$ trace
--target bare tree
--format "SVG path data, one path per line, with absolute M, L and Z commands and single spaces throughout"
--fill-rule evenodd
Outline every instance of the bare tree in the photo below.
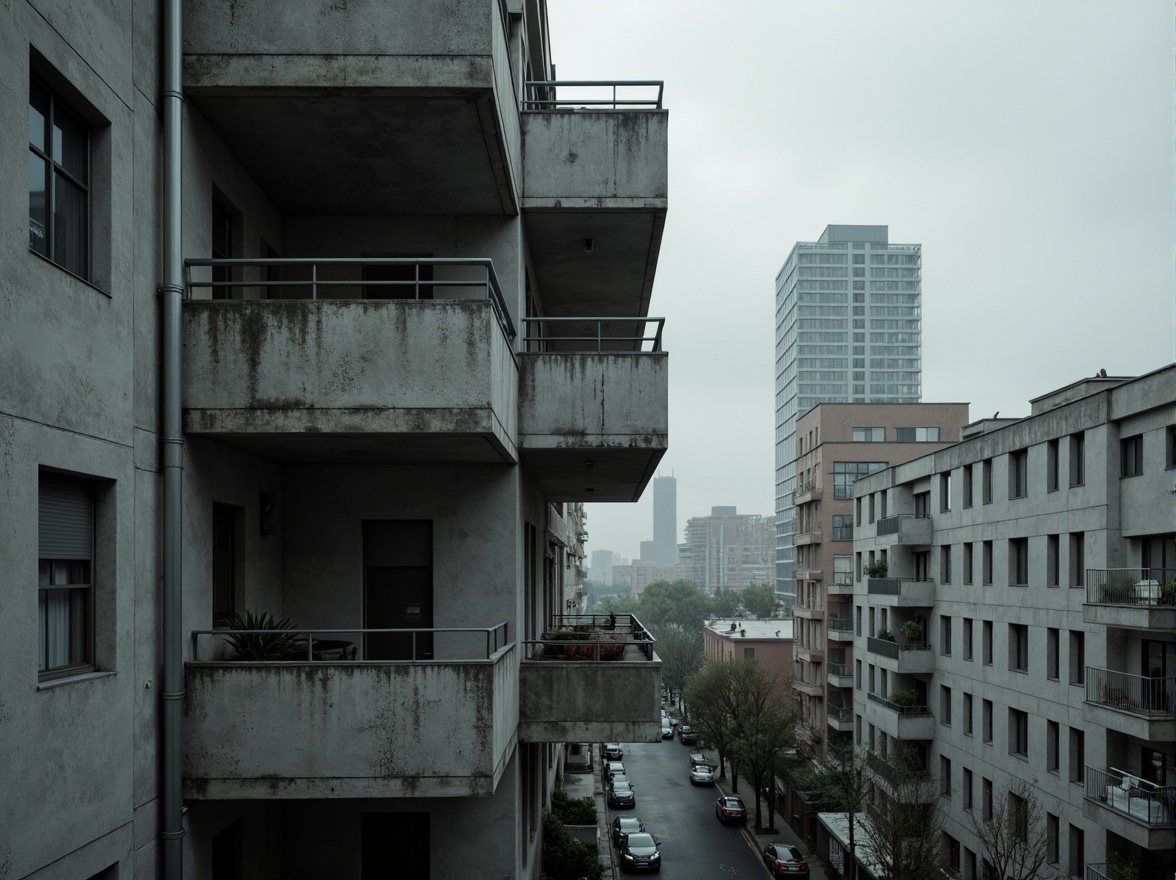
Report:
M 885 880 L 942 880 L 940 871 L 944 863 L 941 835 L 943 818 L 939 803 L 937 783 L 908 753 L 892 756 L 888 761 L 871 761 L 876 783 L 872 788 L 866 811 L 869 820 L 864 827 L 873 858 L 881 866 Z
M 741 707 L 734 726 L 734 734 L 731 745 L 732 756 L 749 776 L 755 793 L 755 823 L 757 827 L 765 827 L 761 817 L 761 798 L 766 788 L 773 783 L 777 768 L 784 760 L 786 753 L 796 747 L 795 730 L 797 719 L 793 701 L 784 699 L 782 694 L 791 692 L 790 682 L 780 684 L 776 676 L 766 674 L 761 666 L 753 662 L 743 662 L 736 679 L 742 694 Z M 769 798 L 768 827 L 774 829 L 774 812 Z
M 991 806 L 985 802 L 983 813 L 987 813 L 979 818 L 973 812 L 971 819 L 972 828 L 981 845 L 984 857 L 991 866 L 994 876 L 1016 880 L 1045 880 L 1056 876 L 1056 871 L 1048 866 L 1049 848 L 1048 833 L 1042 809 L 1035 795 L 1036 776 L 1032 781 L 1020 779 L 1000 797 L 994 794 Z

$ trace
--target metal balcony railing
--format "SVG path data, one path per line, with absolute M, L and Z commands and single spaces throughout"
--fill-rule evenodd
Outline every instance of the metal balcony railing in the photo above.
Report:
M 900 715 L 909 716 L 924 716 L 932 714 L 929 706 L 925 705 L 901 705 L 872 692 L 868 694 L 868 699 L 895 712 Z
M 897 596 L 901 594 L 901 589 L 902 579 L 896 578 L 875 578 L 871 577 L 867 579 L 867 593 L 875 595 L 886 595 Z
M 391 662 L 455 662 L 488 659 L 507 644 L 507 622 L 489 627 L 395 628 L 333 628 L 243 629 L 221 628 L 192 631 L 192 660 L 199 662 L 255 662 L 260 658 L 244 659 L 233 653 L 238 643 L 253 649 L 267 662 L 360 662 L 365 664 Z M 368 660 L 361 656 L 363 644 L 371 638 L 391 638 L 403 643 L 404 658 Z M 446 659 L 439 661 L 433 660 L 439 654 Z
M 834 662 L 829 662 L 827 665 L 827 674 L 830 676 L 840 677 L 849 675 L 848 667 L 844 663 Z
M 559 344 L 559 351 L 620 353 L 629 350 L 637 353 L 662 352 L 662 339 L 665 318 L 656 317 L 539 317 L 524 319 L 524 350 L 530 352 L 546 352 L 552 344 Z M 633 327 L 633 332 L 617 334 L 616 325 Z M 648 329 L 649 323 L 655 325 L 651 335 Z M 566 348 L 567 343 L 573 343 L 576 347 Z M 592 332 L 583 333 L 585 326 Z
M 828 717 L 840 722 L 853 721 L 853 706 L 828 706 Z
M 1144 568 L 1124 569 L 1086 569 L 1086 600 L 1087 604 L 1142 605 L 1176 606 L 1176 569 Z
M 1172 810 L 1176 802 L 1176 787 L 1160 786 L 1130 772 L 1111 767 L 1106 770 L 1086 766 L 1084 797 L 1096 802 L 1107 808 L 1121 812 L 1149 827 L 1164 827 L 1173 825 Z
M 850 632 L 853 628 L 853 618 L 849 617 L 839 618 L 831 617 L 826 620 L 827 629 L 831 632 Z
M 593 661 L 625 659 L 631 651 L 635 651 L 634 659 L 652 660 L 655 640 L 634 615 L 573 614 L 555 616 L 541 639 L 523 640 L 525 660 L 589 660 Z
M 1083 880 L 1113 880 L 1110 871 L 1105 863 L 1086 864 Z
M 370 257 L 366 258 L 234 258 L 185 260 L 185 298 L 192 299 L 196 291 L 209 290 L 212 298 L 239 299 L 242 291 L 256 292 L 258 300 L 318 299 L 321 293 L 330 293 L 334 299 L 365 299 L 376 295 L 413 300 L 430 300 L 438 293 L 479 291 L 491 301 L 500 324 L 510 340 L 517 335 L 491 260 L 487 258 L 414 258 Z M 194 278 L 192 269 L 209 268 L 208 277 Z M 357 277 L 365 274 L 376 276 L 371 278 Z M 390 278 L 381 276 L 400 275 L 405 277 Z
M 929 514 L 896 514 L 882 518 L 877 521 L 877 525 L 876 534 L 880 536 L 900 533 L 902 522 L 906 520 L 921 519 L 929 519 Z
M 551 81 L 525 81 L 525 96 L 521 104 L 524 111 L 541 112 L 577 109 L 600 110 L 661 110 L 665 82 L 649 80 L 555 80 Z
M 1150 677 L 1096 667 L 1086 667 L 1085 701 L 1106 706 L 1141 716 L 1161 716 L 1171 718 L 1176 707 L 1176 677 Z
M 869 769 L 882 778 L 893 787 L 905 782 L 911 782 L 928 778 L 930 773 L 923 767 L 911 760 L 902 760 L 897 757 L 888 757 L 880 755 L 874 751 L 867 751 L 867 765 Z

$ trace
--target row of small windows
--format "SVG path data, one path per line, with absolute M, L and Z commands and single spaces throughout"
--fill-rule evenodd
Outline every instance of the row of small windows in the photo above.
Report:
M 895 429 L 895 442 L 939 442 L 941 435 L 940 427 L 900 427 Z M 885 442 L 886 429 L 882 427 L 854 427 L 853 432 L 853 442 Z

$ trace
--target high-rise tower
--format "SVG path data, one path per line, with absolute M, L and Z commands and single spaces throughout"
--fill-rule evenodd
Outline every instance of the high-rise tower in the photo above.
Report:
M 795 461 L 798 454 L 796 419 L 818 403 L 916 403 L 921 401 L 921 244 L 889 244 L 887 226 L 829 225 L 816 242 L 797 242 L 776 278 L 776 591 L 788 605 L 796 601 L 794 552 L 795 516 L 792 497 L 796 487 Z
M 654 563 L 660 565 L 672 565 L 677 563 L 677 546 L 678 540 L 676 512 L 676 478 L 672 476 L 653 478 L 653 523 Z

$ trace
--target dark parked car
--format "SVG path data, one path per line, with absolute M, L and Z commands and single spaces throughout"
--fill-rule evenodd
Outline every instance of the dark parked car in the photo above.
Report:
M 691 768 L 690 775 L 691 783 L 695 785 L 713 785 L 715 781 L 714 771 L 708 765 L 702 764 L 694 764 Z
M 680 740 L 683 745 L 695 745 L 698 741 L 698 734 L 690 725 L 682 725 L 679 729 L 679 734 Z
M 602 767 L 602 779 L 607 784 L 612 777 L 619 774 L 622 775 L 625 773 L 625 768 L 623 763 L 619 761 L 606 761 Z
M 746 824 L 747 812 L 745 805 L 739 797 L 725 796 L 717 798 L 715 811 L 716 815 L 723 824 Z
M 615 846 L 620 846 L 625 836 L 632 833 L 645 832 L 645 825 L 637 817 L 624 816 L 626 817 L 618 816 L 612 820 L 612 839 Z
M 798 880 L 808 880 L 810 874 L 807 862 L 801 852 L 797 847 L 782 843 L 774 843 L 765 847 L 763 851 L 763 859 L 765 864 L 774 877 L 781 877 L 798 878 Z
M 630 833 L 620 848 L 620 863 L 623 870 L 659 872 L 661 865 L 661 855 L 657 841 L 649 833 Z
M 626 781 L 619 781 L 609 786 L 607 798 L 609 807 L 635 807 L 635 795 L 632 785 Z
M 606 760 L 613 760 L 620 761 L 623 757 L 623 749 L 620 743 L 611 742 L 604 744 L 603 755 Z

